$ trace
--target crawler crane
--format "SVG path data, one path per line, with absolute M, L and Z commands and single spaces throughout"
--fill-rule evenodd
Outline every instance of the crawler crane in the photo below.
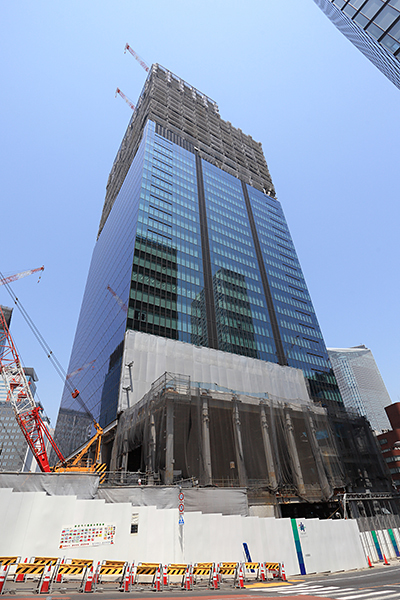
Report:
M 91 414 L 80 397 L 78 390 L 74 389 L 72 393 L 73 398 L 78 400 L 85 411 L 92 418 L 96 433 L 73 459 L 65 459 L 42 419 L 40 413 L 43 409 L 35 402 L 18 354 L 6 322 L 3 312 L 0 307 L 0 373 L 7 389 L 7 400 L 11 403 L 16 419 L 25 438 L 42 472 L 64 472 L 97 473 L 101 476 L 107 465 L 100 463 L 100 449 L 103 430 Z M 54 467 L 50 467 L 48 456 L 46 448 L 49 442 L 59 461 Z M 95 456 L 91 459 L 86 457 L 91 449 Z

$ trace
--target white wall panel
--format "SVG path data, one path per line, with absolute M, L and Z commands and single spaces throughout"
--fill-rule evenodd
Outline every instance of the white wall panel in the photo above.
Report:
M 197 512 L 185 513 L 185 526 L 178 526 L 178 508 L 157 510 L 154 506 L 132 507 L 131 503 L 116 503 L 108 504 L 103 500 L 78 500 L 73 496 L 49 496 L 41 492 L 12 492 L 6 489 L 0 489 L 1 532 L 0 541 L 0 555 L 20 555 L 24 558 L 35 555 L 80 558 L 107 559 L 165 563 L 178 562 L 238 561 L 244 559 L 243 542 L 247 542 L 252 560 L 260 560 L 284 562 L 287 575 L 300 573 L 290 519 L 243 517 L 238 515 L 204 514 Z M 301 537 L 301 541 L 307 572 L 315 572 L 343 570 L 365 567 L 366 563 L 356 522 L 349 520 L 321 521 L 314 519 L 303 521 L 306 525 L 306 535 Z M 59 548 L 62 527 L 104 522 L 116 526 L 115 540 L 113 545 L 66 548 Z M 131 535 L 130 530 L 132 512 L 139 515 L 138 533 Z

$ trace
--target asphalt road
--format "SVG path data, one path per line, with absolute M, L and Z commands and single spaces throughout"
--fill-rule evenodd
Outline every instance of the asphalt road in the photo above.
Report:
M 175 586 L 171 589 L 160 592 L 153 592 L 149 586 L 140 586 L 135 588 L 129 593 L 121 593 L 115 583 L 99 584 L 97 591 L 88 596 L 94 600 L 113 600 L 117 598 L 124 598 L 128 600 L 154 600 L 158 596 L 167 600 L 188 600 L 192 598 L 200 598 L 204 600 L 315 600 L 320 597 L 329 600 L 400 600 L 400 561 L 388 566 L 378 566 L 372 569 L 330 574 L 309 575 L 304 577 L 291 578 L 288 582 L 260 583 L 250 583 L 243 589 L 234 589 L 228 584 L 223 584 L 219 590 L 210 590 L 204 585 L 189 592 L 181 590 L 180 586 Z M 26 600 L 37 600 L 38 596 L 35 592 L 35 587 L 32 583 L 16 584 L 9 582 L 1 600 L 12 600 L 19 598 Z M 41 596 L 49 600 L 82 600 L 82 595 L 77 590 L 77 586 L 65 585 L 56 587 L 48 594 Z

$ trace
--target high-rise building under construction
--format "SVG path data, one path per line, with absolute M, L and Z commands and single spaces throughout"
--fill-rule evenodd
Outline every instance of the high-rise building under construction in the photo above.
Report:
M 278 201 L 260 143 L 222 119 L 215 102 L 159 65 L 153 64 L 110 173 L 102 216 L 91 264 L 69 367 L 72 382 L 102 425 L 106 425 L 116 417 L 124 332 L 130 329 L 303 369 L 313 398 L 322 402 L 342 402 L 329 365 L 327 352 L 282 209 Z M 65 390 L 60 410 L 81 410 Z
M 269 415 L 259 403 L 270 392 L 278 401 L 292 399 L 303 407 L 301 421 L 279 412 L 288 441 L 281 444 L 284 453 L 287 442 L 293 451 L 291 471 L 281 456 L 281 473 L 294 471 L 299 482 L 299 455 L 303 452 L 303 471 L 323 473 L 321 447 L 330 436 L 326 421 L 305 425 L 307 410 L 340 409 L 343 405 L 299 261 L 260 144 L 220 117 L 217 103 L 158 64 L 152 66 L 114 162 L 107 184 L 106 197 L 86 286 L 69 367 L 70 384 L 77 388 L 89 409 L 104 428 L 111 425 L 124 409 L 132 410 L 166 371 L 187 377 L 208 394 L 211 388 L 230 393 L 236 403 L 239 394 L 244 394 L 249 407 L 255 405 L 254 394 L 258 397 L 256 414 L 251 417 L 261 428 L 258 435 L 252 425 L 243 444 L 239 434 L 239 407 L 207 442 L 206 425 L 194 447 L 203 447 L 203 465 L 210 464 L 204 482 L 212 481 L 211 454 L 222 456 L 225 450 L 219 446 L 223 430 L 235 449 L 235 460 L 226 455 L 226 467 L 214 465 L 222 480 L 228 471 L 235 474 L 242 457 L 242 446 L 255 457 L 252 438 L 268 445 L 265 436 Z M 86 440 L 91 421 L 65 389 L 55 432 L 57 441 L 65 456 Z M 150 420 L 132 442 L 132 448 L 142 444 L 138 440 L 147 425 L 153 450 L 143 452 L 148 456 L 168 446 L 154 430 L 172 425 L 160 420 L 158 424 Z M 161 465 L 167 483 L 173 481 L 172 472 L 179 462 L 170 453 Z M 175 452 L 186 456 L 181 472 L 199 477 L 193 469 L 198 457 L 190 463 L 175 436 Z M 187 440 L 197 416 L 189 412 L 180 415 Z M 132 469 L 154 470 L 154 459 L 142 466 L 131 451 Z M 260 479 L 262 472 L 247 464 L 247 478 Z M 190 404 L 192 384 L 185 381 L 186 398 Z M 210 422 L 228 406 L 222 400 Z M 345 479 L 333 475 L 331 464 L 331 487 Z M 247 481 L 244 462 L 237 481 Z M 333 442 L 324 456 L 336 456 Z M 337 438 L 351 435 L 343 426 Z M 210 406 L 198 405 L 204 417 Z M 130 453 L 125 441 L 121 456 Z M 131 417 L 137 423 L 143 418 L 143 414 Z M 306 428 L 310 442 L 305 453 Z M 357 454 L 348 448 L 349 461 Z M 121 463 L 114 459 L 114 468 L 121 468 Z

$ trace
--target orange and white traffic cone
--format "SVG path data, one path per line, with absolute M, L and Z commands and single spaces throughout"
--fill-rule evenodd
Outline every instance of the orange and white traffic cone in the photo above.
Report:
M 212 584 L 212 588 L 216 590 L 217 589 L 219 589 L 220 585 L 219 575 L 218 572 L 218 568 L 217 563 L 214 563 L 213 565 Z
M 129 592 L 131 591 L 132 579 L 132 575 L 134 564 L 133 562 L 130 566 L 130 563 L 126 563 L 122 579 L 120 586 L 120 591 L 125 592 Z
M 281 563 L 280 573 L 280 577 L 282 580 L 283 581 L 287 581 L 285 571 L 284 565 L 285 564 Z
M 44 567 L 44 569 L 38 585 L 37 592 L 39 594 L 46 594 L 50 592 L 51 582 L 51 571 L 52 567 L 50 563 Z
M 154 581 L 153 588 L 154 591 L 161 591 L 161 572 L 162 568 L 161 565 L 159 565 L 154 577 Z
M 373 568 L 373 565 L 372 564 L 369 556 L 367 556 L 368 567 L 371 568 Z
M 388 562 L 386 557 L 384 553 L 383 555 L 384 559 L 384 563 L 382 564 L 389 566 L 390 566 L 390 563 Z
M 191 591 L 192 589 L 191 567 L 191 566 L 189 563 L 186 568 L 184 583 L 184 589 L 187 591 Z
M 259 573 L 259 578 L 261 581 L 265 581 L 267 580 L 266 573 L 265 563 L 261 562 L 260 564 Z
M 163 572 L 163 587 L 167 588 L 168 586 L 168 567 L 167 565 L 163 565 L 163 569 L 162 574 Z
M 241 563 L 239 563 L 237 569 L 237 583 L 238 583 L 237 587 L 241 589 L 244 588 L 244 577 L 243 564 Z
M 88 566 L 87 570 L 82 591 L 85 593 L 90 593 L 94 591 L 93 586 L 94 588 L 94 569 L 93 565 L 89 567 Z
M 56 579 L 56 583 L 62 583 L 63 579 L 63 575 L 58 572 L 57 575 Z M 65 563 L 65 557 L 63 557 L 61 561 L 60 565 L 64 565 Z

